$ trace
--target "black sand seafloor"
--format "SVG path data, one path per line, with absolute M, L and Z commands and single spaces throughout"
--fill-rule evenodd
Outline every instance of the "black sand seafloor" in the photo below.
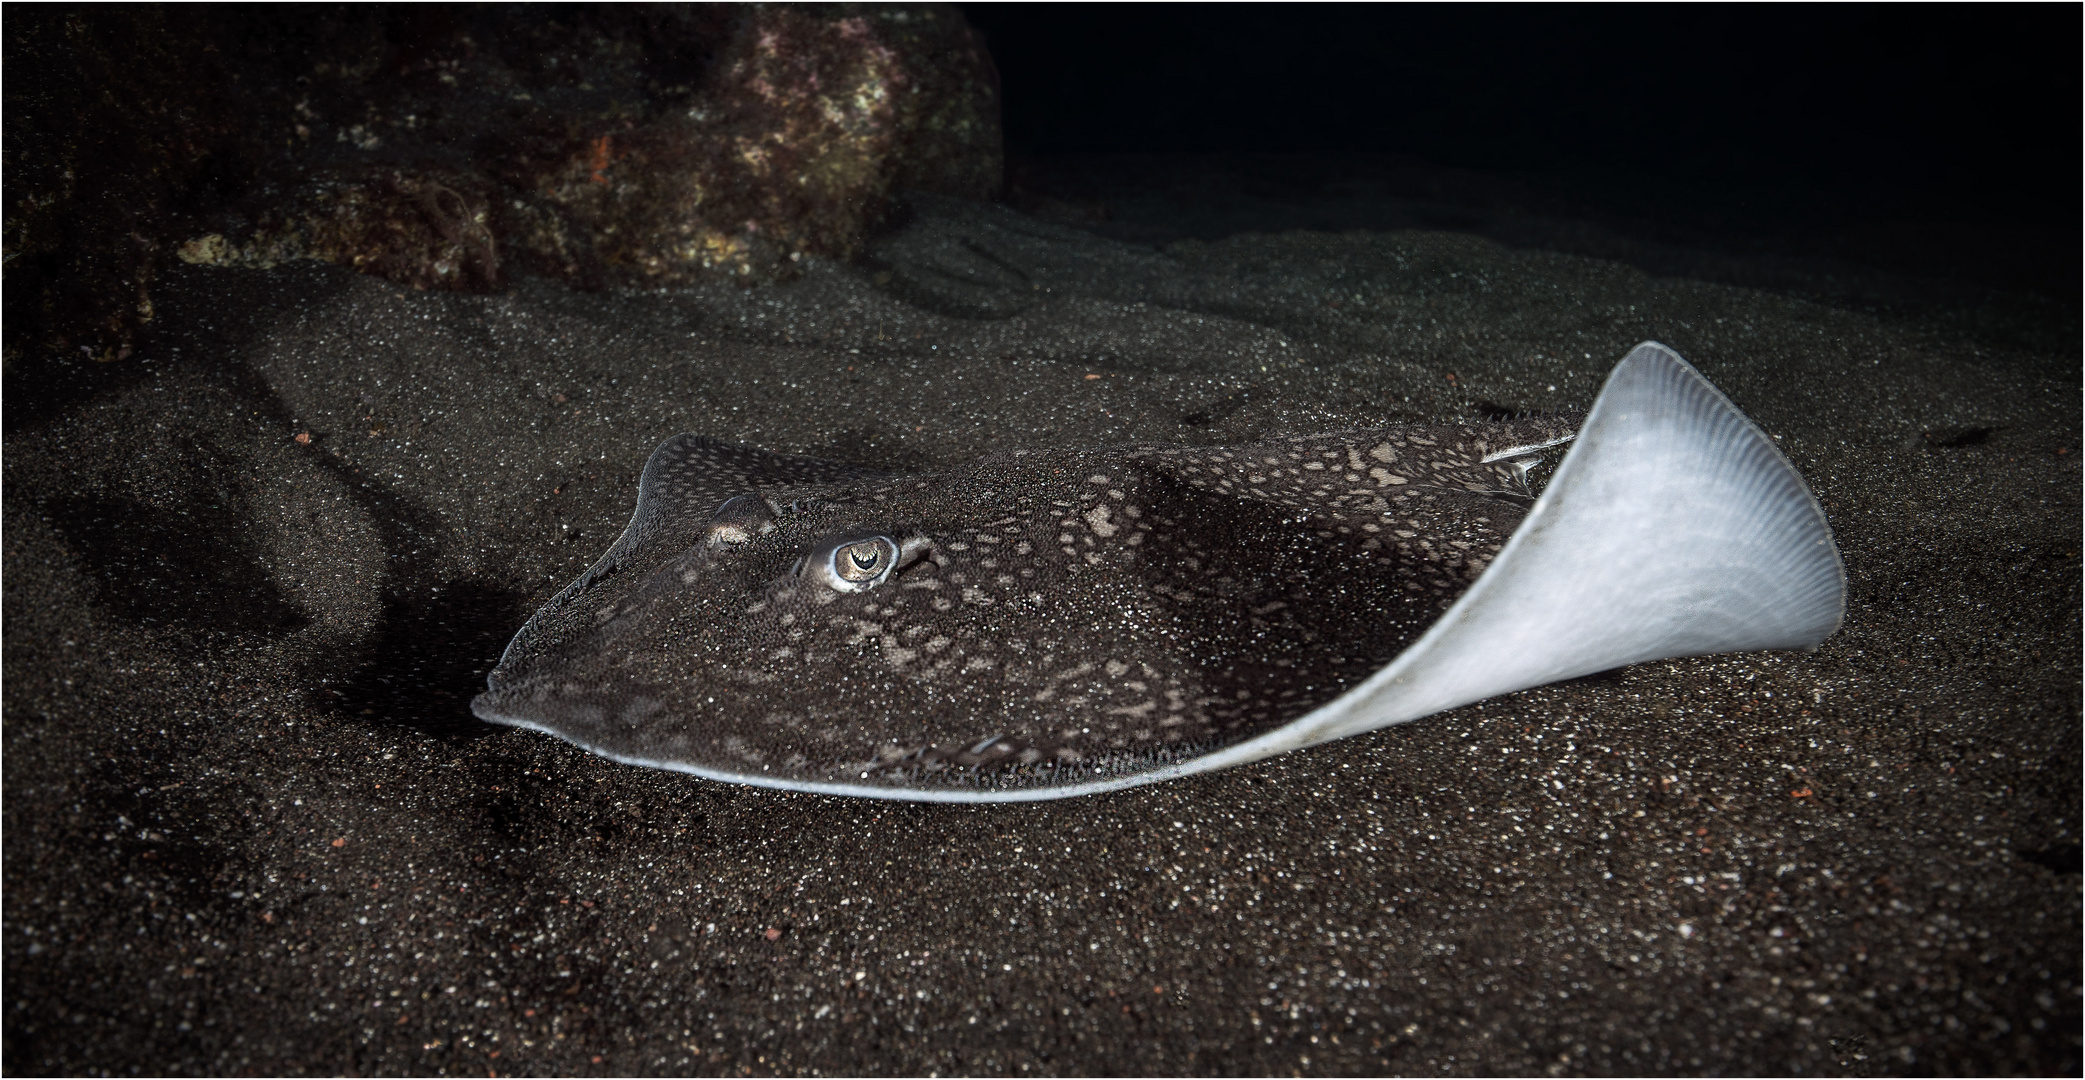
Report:
M 311 260 L 258 269 L 173 265 L 155 286 L 153 337 L 130 361 L 9 387 L 4 486 L 5 1071 L 11 1074 L 2069 1074 L 2080 1068 L 2080 378 L 2076 292 L 1989 274 L 1950 278 L 1799 246 L 1747 251 L 1478 188 L 1482 176 L 1414 164 L 1323 173 L 1295 160 L 1066 159 L 1030 170 L 1003 203 L 917 195 L 854 260 L 809 257 L 791 282 L 584 290 L 519 271 L 492 293 L 423 292 Z M 615 540 L 651 448 L 682 431 L 899 471 L 1009 448 L 1231 442 L 1417 420 L 1584 408 L 1623 352 L 1649 338 L 1675 347 L 1776 439 L 1825 505 L 1850 577 L 1845 628 L 1815 651 L 1666 660 L 1522 692 L 1234 770 L 1100 796 L 1018 805 L 923 805 L 764 791 L 609 763 L 542 734 L 481 724 L 466 707 L 517 627 Z
M 162 307 L 180 329 L 140 373 L 7 440 L 7 1067 L 13 1072 L 1160 1072 L 2065 1071 L 2077 1061 L 2079 468 L 2076 360 L 2066 327 L 1995 311 L 1808 299 L 1425 228 L 1254 234 L 1137 247 L 984 204 L 927 200 L 860 265 L 819 265 L 793 285 L 583 295 L 528 279 L 493 297 L 414 293 L 331 267 L 187 271 Z M 1481 411 L 1583 406 L 1621 352 L 1646 337 L 1673 344 L 1777 438 L 1827 506 L 1851 576 L 1846 628 L 1817 651 L 1660 662 L 1522 693 L 1222 774 L 1046 805 L 947 807 L 780 794 L 615 765 L 538 734 L 479 725 L 464 708 L 510 632 L 618 533 L 649 449 L 680 430 L 892 467 L 961 459 L 999 446 L 1221 441 Z

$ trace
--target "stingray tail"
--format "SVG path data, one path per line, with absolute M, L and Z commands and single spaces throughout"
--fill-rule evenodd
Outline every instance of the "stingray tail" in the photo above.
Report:
M 1233 749 L 1245 760 L 1417 718 L 1480 699 L 1634 663 L 1689 655 L 1814 647 L 1839 629 L 1845 606 L 1845 572 L 1823 511 L 1801 477 L 1768 437 L 1696 370 L 1665 346 L 1650 341 L 1633 349 L 1613 371 L 1551 482 L 1489 569 L 1421 639 L 1368 681 L 1289 727 Z

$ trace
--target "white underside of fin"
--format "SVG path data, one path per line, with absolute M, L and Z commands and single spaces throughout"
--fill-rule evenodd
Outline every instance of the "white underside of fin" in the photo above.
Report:
M 1421 717 L 1494 696 L 1636 663 L 1673 657 L 1815 646 L 1837 631 L 1844 614 L 1845 573 L 1824 514 L 1801 477 L 1757 426 L 1671 349 L 1650 341 L 1633 349 L 1613 371 L 1551 483 L 1486 572 L 1417 642 L 1359 687 L 1273 732 L 1186 764 L 1199 770 L 1225 767 Z
M 1004 790 L 921 789 L 795 781 L 603 753 L 614 760 L 720 780 L 815 793 L 933 802 L 1039 801 L 1131 787 L 1232 766 L 1425 716 L 1486 698 L 1635 663 L 1673 657 L 1815 646 L 1837 630 L 1844 613 L 1845 573 L 1824 515 L 1805 483 L 1767 437 L 1697 371 L 1664 345 L 1649 341 L 1633 349 L 1612 372 L 1551 483 L 1485 573 L 1419 640 L 1361 685 L 1279 729 L 1208 755 L 1121 776 L 1059 786 Z

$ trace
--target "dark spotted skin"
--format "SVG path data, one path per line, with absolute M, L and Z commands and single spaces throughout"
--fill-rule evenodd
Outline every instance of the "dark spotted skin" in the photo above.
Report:
M 1526 461 L 1561 457 L 1562 447 L 1488 464 L 1487 455 L 1568 437 L 1572 422 L 1555 418 L 1280 439 L 1246 446 L 1017 451 L 937 472 L 899 477 L 682 436 L 662 446 L 647 469 L 638 516 L 607 558 L 530 620 L 475 705 L 482 716 L 537 726 L 614 757 L 783 781 L 909 786 L 1058 784 L 1135 770 L 1235 743 L 1287 723 L 1365 678 L 1407 646 L 1482 573 L 1532 501 Z M 909 547 L 912 560 L 873 588 L 838 592 L 802 565 L 808 554 L 874 536 Z M 711 529 L 726 499 L 749 492 L 762 499 L 725 510 L 731 529 Z

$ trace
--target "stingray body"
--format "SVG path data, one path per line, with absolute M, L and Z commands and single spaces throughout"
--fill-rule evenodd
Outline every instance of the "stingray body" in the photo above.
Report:
M 1626 357 L 1581 428 L 1574 418 L 1409 426 L 1218 447 L 1163 446 L 1006 452 L 960 467 L 902 476 L 679 435 L 652 454 L 631 526 L 595 566 L 546 605 L 518 634 L 472 708 L 489 721 L 544 730 L 615 760 L 770 786 L 897 798 L 986 802 L 1102 791 L 1236 764 L 1528 686 L 1658 657 L 1815 644 L 1838 626 L 1844 577 L 1821 513 L 1800 478 L 1758 430 L 1674 353 L 1650 343 Z

